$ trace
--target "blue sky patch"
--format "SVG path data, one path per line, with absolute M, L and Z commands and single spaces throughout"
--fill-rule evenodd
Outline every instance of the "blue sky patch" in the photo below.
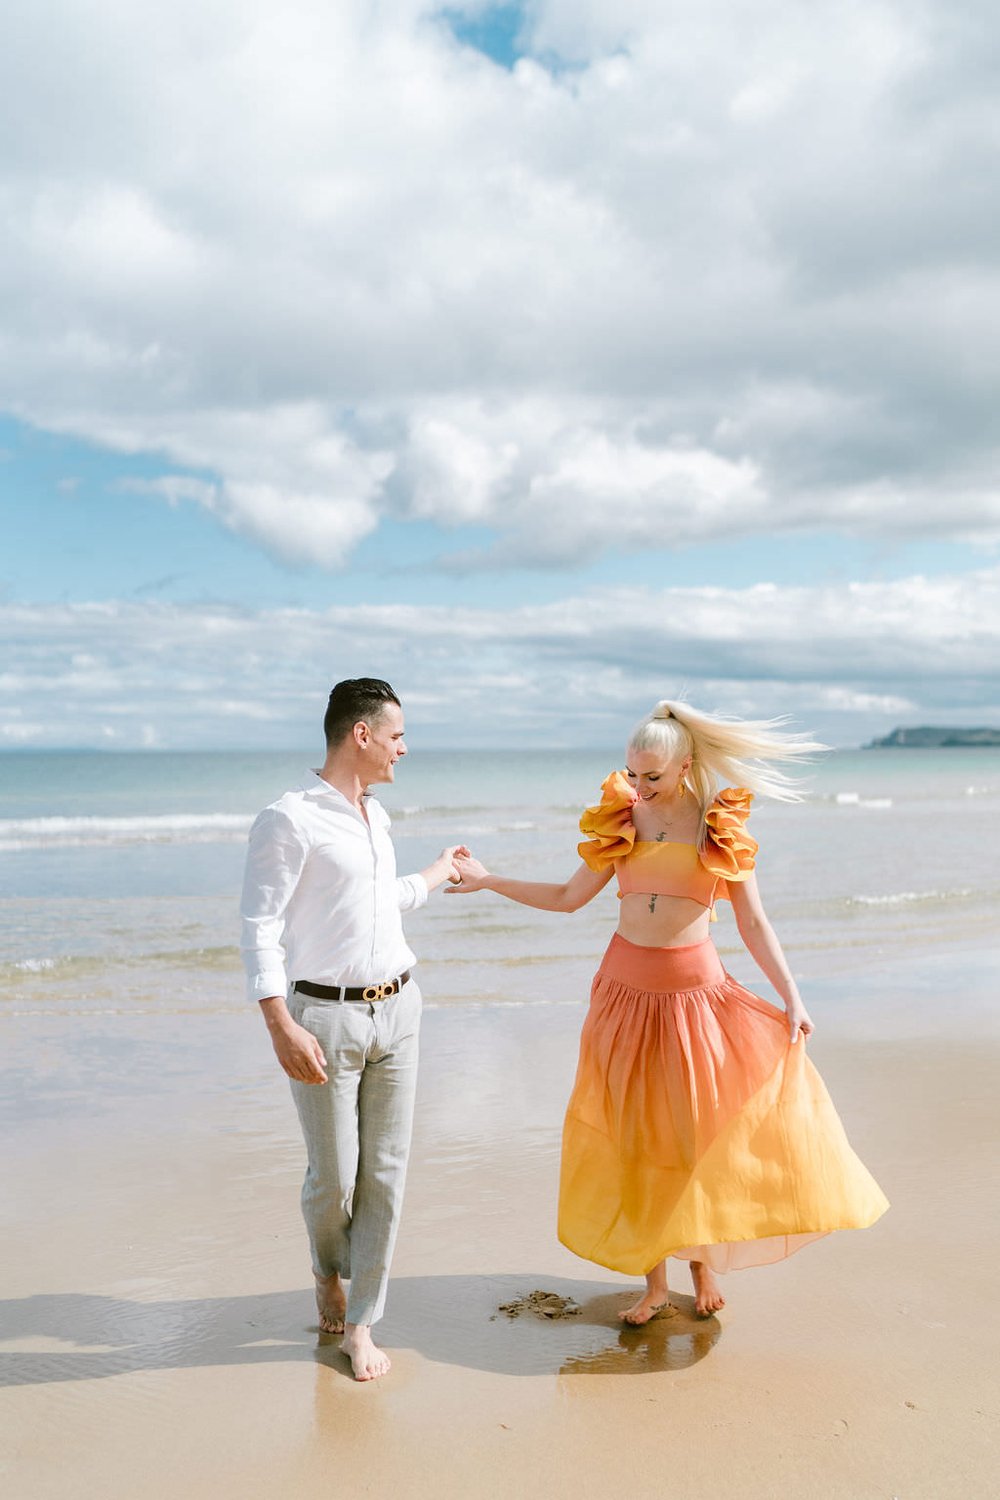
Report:
M 468 14 L 458 9 L 446 8 L 441 12 L 442 18 L 460 42 L 477 50 L 505 68 L 511 69 L 523 52 L 519 42 L 525 18 L 523 6 L 515 4 L 502 4 L 489 7 L 475 14 Z

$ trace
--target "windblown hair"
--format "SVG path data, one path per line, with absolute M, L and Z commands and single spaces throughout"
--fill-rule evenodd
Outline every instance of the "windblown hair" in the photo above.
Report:
M 744 787 L 760 795 L 789 803 L 803 799 L 796 780 L 780 768 L 781 763 L 800 763 L 828 748 L 803 734 L 787 732 L 784 719 L 742 720 L 705 714 L 680 701 L 662 700 L 634 729 L 629 739 L 629 749 L 658 751 L 671 759 L 692 755 L 691 767 L 683 780 L 704 813 L 721 787 Z

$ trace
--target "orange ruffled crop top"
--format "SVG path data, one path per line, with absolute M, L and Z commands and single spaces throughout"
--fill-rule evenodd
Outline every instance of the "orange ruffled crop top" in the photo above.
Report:
M 601 803 L 586 809 L 580 820 L 580 831 L 591 836 L 577 847 L 587 866 L 598 872 L 613 864 L 617 873 L 620 896 L 631 893 L 668 895 L 690 898 L 712 910 L 713 921 L 715 900 L 729 896 L 727 884 L 744 882 L 753 869 L 758 845 L 745 831 L 753 794 L 745 788 L 730 788 L 719 793 L 705 813 L 706 837 L 703 847 L 677 842 L 637 840 L 631 812 L 638 796 L 622 772 L 615 771 L 603 782 Z

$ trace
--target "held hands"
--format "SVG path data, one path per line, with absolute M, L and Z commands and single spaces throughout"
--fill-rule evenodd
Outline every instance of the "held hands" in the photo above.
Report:
M 465 845 L 449 846 L 442 852 L 441 859 L 448 866 L 446 878 L 451 882 L 458 882 L 461 878 L 458 868 L 458 858 L 471 858 L 471 852 Z
M 453 883 L 446 888 L 446 894 L 463 894 L 470 893 L 486 888 L 491 873 L 465 848 L 456 851 L 454 862 L 454 874 L 450 877 Z
M 429 888 L 433 889 L 445 881 L 457 881 L 459 878 L 456 866 L 456 859 L 460 856 L 468 856 L 470 851 L 463 845 L 445 847 L 433 865 L 423 872 Z

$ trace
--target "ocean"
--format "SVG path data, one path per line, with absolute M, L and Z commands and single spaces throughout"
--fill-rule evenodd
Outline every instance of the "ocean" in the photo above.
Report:
M 0 758 L 0 1015 L 211 1014 L 246 1007 L 238 948 L 238 903 L 246 833 L 257 810 L 303 778 L 316 757 L 305 753 L 16 753 Z M 949 951 L 994 945 L 1000 870 L 993 841 L 1000 809 L 1000 750 L 834 751 L 809 770 L 802 804 L 757 803 L 751 827 L 761 846 L 757 871 L 767 910 L 805 992 L 842 993 L 847 975 L 871 974 L 902 960 L 946 964 Z M 491 867 L 505 874 L 543 880 L 564 878 L 576 867 L 577 818 L 619 758 L 601 751 L 422 752 L 412 748 L 393 786 L 376 789 L 392 816 L 400 872 L 422 868 L 444 845 L 464 841 Z M 436 896 L 406 921 L 428 1007 L 581 1003 L 617 916 L 612 888 L 588 907 L 568 917 L 523 909 L 492 895 Z M 714 936 L 732 972 L 768 993 L 741 946 L 724 902 Z

